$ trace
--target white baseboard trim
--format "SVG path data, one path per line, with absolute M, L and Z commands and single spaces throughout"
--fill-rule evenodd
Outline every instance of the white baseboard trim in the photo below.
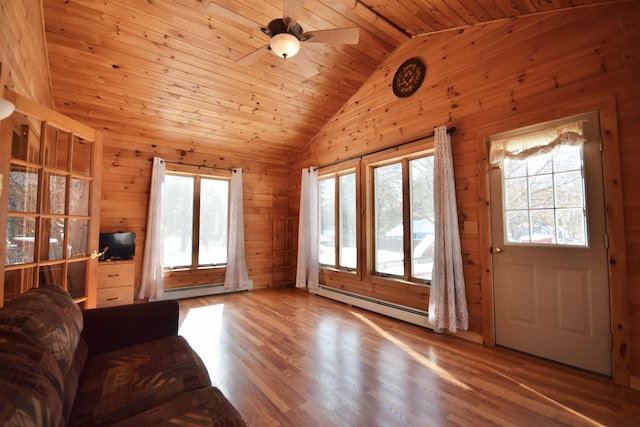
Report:
M 318 289 L 308 289 L 308 292 L 380 314 L 430 329 L 439 334 L 446 333 L 479 344 L 483 344 L 483 337 L 475 332 L 459 331 L 453 334 L 440 328 L 434 328 L 428 318 L 428 312 L 421 310 L 364 296 L 341 290 L 320 285 Z
M 341 290 L 320 285 L 319 289 L 308 289 L 309 292 L 318 295 L 377 313 L 420 326 L 426 327 L 430 329 L 434 329 L 431 323 L 428 319 L 428 312 L 364 296 Z

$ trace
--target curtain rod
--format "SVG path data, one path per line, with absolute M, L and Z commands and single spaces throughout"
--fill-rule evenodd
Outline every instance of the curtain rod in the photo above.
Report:
M 221 170 L 235 172 L 233 168 L 225 168 L 213 166 L 203 165 L 199 164 L 195 164 L 180 162 L 174 162 L 170 161 L 162 160 L 163 163 L 168 164 L 173 164 L 187 166 L 196 167 L 200 169 L 201 168 L 208 168 L 216 170 Z
M 364 154 L 341 160 L 314 168 L 314 170 L 317 170 L 337 165 L 346 162 L 365 157 L 385 151 L 401 147 L 402 146 L 435 136 L 435 133 L 401 143 L 394 146 L 389 147 L 377 150 Z M 447 129 L 447 134 L 451 135 L 457 130 L 456 127 L 452 127 L 449 129 Z

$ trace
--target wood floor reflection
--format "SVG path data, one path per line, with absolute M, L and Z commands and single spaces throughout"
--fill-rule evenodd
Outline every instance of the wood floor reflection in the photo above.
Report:
M 584 425 L 589 426 L 640 426 L 640 391 L 615 386 L 610 379 L 500 348 L 488 348 L 336 302 L 295 289 L 275 289 L 182 300 L 180 333 L 186 337 L 205 362 L 215 386 L 219 387 L 252 426 L 481 426 L 485 425 L 526 426 Z

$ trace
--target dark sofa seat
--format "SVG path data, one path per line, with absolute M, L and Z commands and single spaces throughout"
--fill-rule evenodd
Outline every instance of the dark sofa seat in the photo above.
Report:
M 127 425 L 135 426 L 170 425 L 245 426 L 243 418 L 218 389 L 212 386 L 205 366 L 183 337 L 177 335 L 179 309 L 177 301 L 163 301 L 81 311 L 65 290 L 49 286 L 31 290 L 0 309 L 0 425 L 76 426 Z

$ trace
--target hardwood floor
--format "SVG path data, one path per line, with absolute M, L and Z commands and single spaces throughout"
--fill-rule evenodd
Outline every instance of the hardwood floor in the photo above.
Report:
M 493 425 L 516 426 L 580 425 L 593 426 L 640 426 L 640 391 L 615 386 L 610 379 L 500 348 L 488 348 L 356 308 L 295 289 L 269 289 L 247 292 L 182 300 L 180 334 L 186 337 L 205 362 L 215 386 L 219 387 L 252 426 L 476 426 Z

